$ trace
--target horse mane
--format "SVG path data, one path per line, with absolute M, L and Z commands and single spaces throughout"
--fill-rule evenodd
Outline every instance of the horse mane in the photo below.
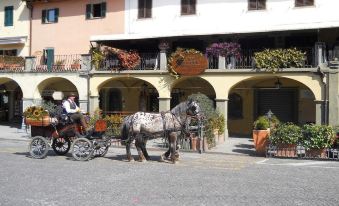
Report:
M 187 101 L 184 101 L 182 102 L 177 105 L 170 111 L 172 114 L 179 115 L 186 112 L 187 106 Z

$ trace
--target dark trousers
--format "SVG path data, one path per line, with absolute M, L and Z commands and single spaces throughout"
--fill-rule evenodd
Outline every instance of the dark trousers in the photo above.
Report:
M 70 118 L 75 122 L 76 122 L 80 123 L 83 128 L 86 129 L 87 129 L 87 124 L 83 115 L 84 114 L 78 113 L 73 113 L 75 114 L 70 114 Z

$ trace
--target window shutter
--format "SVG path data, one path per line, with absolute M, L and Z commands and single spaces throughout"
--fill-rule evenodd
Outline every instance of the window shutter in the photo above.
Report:
M 41 17 L 42 23 L 46 23 L 47 10 L 42 10 L 42 19 Z
M 106 17 L 106 2 L 102 2 L 104 3 L 101 3 L 101 17 Z
M 59 10 L 57 7 L 55 10 L 55 23 L 59 22 L 58 21 L 59 14 Z
M 13 11 L 14 7 L 12 6 L 7 6 L 9 7 L 5 7 L 5 16 L 4 25 L 7 26 L 13 26 Z
M 146 13 L 145 17 L 150 18 L 152 17 L 152 0 L 146 0 Z
M 190 5 L 190 14 L 196 14 L 196 0 L 191 0 Z
M 144 0 L 138 0 L 138 18 L 144 18 L 145 16 L 144 11 L 145 5 L 144 4 Z
M 187 14 L 188 12 L 188 0 L 181 0 L 181 14 Z
M 46 60 L 46 64 L 49 71 L 53 70 L 52 69 L 52 67 L 54 63 L 54 49 L 47 49 L 45 50 L 46 56 L 45 55 Z
M 86 7 L 86 19 L 91 19 L 92 13 L 92 4 L 87 4 Z

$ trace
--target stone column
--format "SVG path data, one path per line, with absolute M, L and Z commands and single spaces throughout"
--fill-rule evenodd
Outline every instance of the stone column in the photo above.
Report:
M 29 57 L 25 57 L 25 71 L 29 71 L 34 70 L 34 69 L 36 65 L 36 57 L 30 56 Z
M 168 42 L 163 40 L 159 43 L 158 47 L 160 50 L 160 70 L 167 70 L 167 57 L 166 52 L 169 47 L 169 43 Z
M 315 123 L 319 125 L 322 125 L 324 122 L 324 105 L 325 101 L 323 100 L 315 100 L 316 108 L 316 121 Z
M 338 125 L 339 125 L 339 99 L 339 86 L 338 88 L 339 82 L 339 64 L 330 62 L 330 70 L 328 74 L 328 86 L 329 90 L 328 92 L 329 96 L 328 98 L 329 102 L 328 109 L 328 124 L 333 126 Z
M 79 107 L 82 111 L 86 112 L 90 112 L 88 110 L 88 101 L 86 98 L 85 100 L 81 99 L 81 101 L 79 98 Z
M 90 54 L 82 54 L 81 57 L 81 71 L 90 71 L 92 69 L 91 56 Z
M 170 109 L 170 99 L 172 98 L 168 97 L 160 97 L 158 98 L 159 100 L 159 112 L 165 111 L 169 111 Z
M 27 98 L 23 98 L 22 101 L 22 105 L 23 113 L 26 109 L 26 108 L 34 104 L 34 99 Z M 24 117 L 22 117 L 22 120 L 21 129 L 24 130 L 26 129 L 26 126 L 24 122 Z
M 15 92 L 13 91 L 8 91 L 8 120 L 11 121 L 13 119 L 14 115 L 14 98 Z
M 94 112 L 98 107 L 99 109 L 99 96 L 90 96 L 90 100 L 89 105 L 90 107 L 88 108 L 90 108 L 88 112 L 92 112 L 90 113 Z
M 222 56 L 219 56 L 218 59 L 218 69 L 226 69 L 226 58 Z
M 228 132 L 227 123 L 228 119 L 227 121 L 228 107 L 228 99 L 215 99 L 216 103 L 216 107 L 219 112 L 224 115 L 225 119 L 225 128 L 224 137 L 226 140 L 229 136 Z

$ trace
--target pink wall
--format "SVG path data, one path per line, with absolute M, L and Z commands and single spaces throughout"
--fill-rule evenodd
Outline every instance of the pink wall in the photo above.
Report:
M 69 1 L 67 0 L 47 3 L 34 3 L 32 27 L 32 54 L 38 51 L 42 51 L 45 47 L 53 47 L 56 55 L 73 54 L 87 54 L 91 46 L 89 40 L 91 35 L 120 34 L 124 33 L 124 0 L 106 0 L 107 6 L 106 13 L 106 17 L 102 18 L 86 20 L 86 4 L 91 3 L 91 4 L 104 2 L 101 0 L 76 0 Z M 42 10 L 47 9 L 52 9 L 55 8 L 59 8 L 59 18 L 57 23 L 45 24 L 41 23 Z

